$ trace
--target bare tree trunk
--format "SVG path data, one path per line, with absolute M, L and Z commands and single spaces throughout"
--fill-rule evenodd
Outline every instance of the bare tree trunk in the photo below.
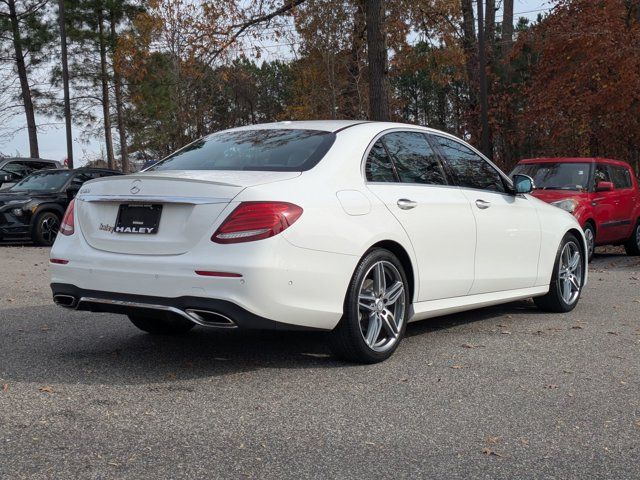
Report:
M 117 124 L 119 136 L 121 159 L 121 165 L 123 173 L 129 173 L 129 165 L 126 132 L 122 94 L 122 84 L 121 77 L 115 62 L 116 35 L 116 20 L 113 12 L 110 13 L 110 30 L 112 43 L 114 52 L 112 52 L 114 80 L 114 89 L 117 119 Z
M 478 83 L 477 66 L 477 38 L 475 28 L 475 22 L 473 6 L 473 0 L 461 0 L 461 8 L 463 16 L 463 48 L 465 56 L 465 65 L 467 74 L 468 82 L 469 99 L 468 103 L 471 114 L 469 117 L 469 130 L 474 140 L 477 136 L 479 128 L 477 118 L 478 102 L 477 87 Z
M 502 40 L 505 46 L 504 49 L 505 51 L 509 51 L 513 41 L 514 25 L 514 0 L 503 0 L 503 10 L 502 33 Z
M 384 31 L 385 11 L 385 4 L 384 0 L 367 0 L 365 3 L 365 9 L 367 36 L 369 83 L 369 112 L 371 120 L 386 121 L 389 119 L 389 104 L 388 91 L 387 62 L 386 35 Z
M 37 130 L 31 92 L 26 69 L 24 54 L 22 48 L 22 40 L 20 34 L 18 17 L 15 6 L 15 0 L 7 0 L 9 11 L 9 16 L 11 25 L 16 65 L 21 87 L 21 95 L 25 111 L 29 141 L 30 153 L 31 158 L 39 158 L 39 151 L 37 135 Z
M 59 0 L 59 5 L 58 16 L 60 32 L 61 46 L 62 80 L 63 78 L 64 109 L 65 125 L 67 154 L 67 167 L 73 170 L 74 166 L 71 119 L 68 62 L 67 55 L 67 45 L 65 17 L 64 4 L 64 0 Z
M 480 146 L 483 153 L 490 158 L 492 157 L 489 132 L 488 111 L 488 93 L 486 69 L 485 31 L 484 26 L 484 0 L 478 0 L 477 10 L 478 32 L 479 83 L 480 113 L 481 139 Z
M 349 75 L 349 81 L 342 94 L 343 98 L 342 103 L 345 107 L 344 113 L 346 118 L 353 119 L 357 119 L 362 118 L 363 108 L 360 102 L 359 81 L 361 74 L 361 57 L 360 55 L 363 50 L 364 38 L 366 31 L 366 25 L 364 15 L 364 6 L 365 0 L 357 0 L 354 5 L 354 17 L 350 53 L 348 60 L 347 68 Z
M 107 158 L 108 168 L 115 169 L 115 163 L 113 149 L 113 143 L 111 127 L 109 94 L 107 68 L 106 53 L 106 43 L 104 35 L 104 28 L 103 24 L 104 16 L 101 5 L 97 10 L 98 20 L 99 45 L 100 55 L 100 61 L 102 92 L 102 102 L 104 122 L 105 138 Z

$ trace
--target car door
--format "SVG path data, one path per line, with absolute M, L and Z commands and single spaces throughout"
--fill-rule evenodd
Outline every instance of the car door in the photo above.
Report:
M 592 204 L 596 225 L 596 244 L 605 244 L 616 240 L 620 235 L 616 217 L 617 206 L 619 202 L 619 193 L 615 189 L 610 191 L 597 191 L 597 187 L 598 183 L 603 182 L 613 183 L 611 176 L 611 172 L 608 164 L 602 163 L 597 163 L 594 170 L 594 180 L 592 188 Z
M 633 218 L 634 208 L 636 201 L 636 193 L 631 178 L 631 173 L 628 167 L 620 165 L 609 165 L 609 169 L 611 173 L 611 178 L 613 182 L 615 191 L 613 220 L 616 222 L 615 228 L 615 235 L 617 239 L 625 239 L 629 238 L 635 226 L 635 219 Z
M 467 200 L 457 187 L 450 185 L 437 155 L 422 131 L 394 131 L 385 134 L 376 140 L 370 150 L 365 165 L 367 187 L 383 201 L 408 234 L 416 255 L 419 280 L 418 301 L 423 301 L 462 296 L 467 294 L 473 282 L 475 239 L 475 221 Z
M 493 165 L 472 149 L 461 142 L 445 136 L 433 135 L 433 139 L 437 144 L 448 167 L 471 207 L 477 224 L 477 238 L 474 282 L 469 294 L 478 294 L 534 287 L 537 277 L 538 263 L 541 240 L 540 224 L 533 200 L 523 195 L 514 195 L 508 191 L 506 179 Z

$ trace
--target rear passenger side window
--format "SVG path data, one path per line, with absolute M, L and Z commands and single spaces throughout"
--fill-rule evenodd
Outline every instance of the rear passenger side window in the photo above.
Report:
M 454 140 L 445 137 L 437 136 L 432 136 L 440 147 L 447 163 L 451 169 L 461 187 L 486 190 L 504 193 L 506 190 L 503 179 L 499 172 L 483 158 L 464 145 Z
M 381 140 L 378 140 L 371 149 L 366 161 L 365 168 L 366 180 L 373 182 L 394 182 L 396 181 L 391 160 Z
M 615 189 L 625 189 L 632 188 L 632 183 L 631 176 L 629 170 L 623 167 L 619 166 L 610 166 L 612 180 L 614 184 Z
M 394 132 L 386 135 L 382 138 L 395 166 L 400 182 L 405 183 L 414 183 L 436 185 L 447 185 L 446 179 L 442 167 L 436 154 L 429 144 L 425 135 L 419 132 Z

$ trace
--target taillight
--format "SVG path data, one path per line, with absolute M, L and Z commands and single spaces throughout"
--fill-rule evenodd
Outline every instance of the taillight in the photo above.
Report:
M 75 230 L 74 226 L 74 209 L 75 199 L 72 199 L 66 211 L 61 224 L 59 232 L 64 235 L 68 236 L 73 234 Z
M 303 212 L 302 208 L 296 205 L 284 202 L 243 202 L 232 212 L 212 236 L 211 240 L 217 243 L 225 244 L 247 242 L 268 238 L 276 235 L 288 228 L 300 217 Z

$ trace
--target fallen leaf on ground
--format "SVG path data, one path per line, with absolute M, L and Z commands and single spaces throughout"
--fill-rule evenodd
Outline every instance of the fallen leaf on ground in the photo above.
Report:
M 554 384 L 550 384 L 545 387 L 547 389 L 557 389 L 558 387 L 559 386 Z
M 9 385 L 6 383 L 2 385 L 2 391 L 5 392 L 8 390 Z
M 606 333 L 609 333 L 607 334 L 615 335 L 619 335 L 619 333 L 618 332 L 610 331 Z
M 503 331 L 502 330 L 501 334 L 506 335 L 511 335 L 511 331 L 505 331 L 507 330 Z
M 502 455 L 496 451 L 493 450 L 489 448 L 484 448 L 482 451 L 482 453 L 488 456 L 491 456 L 502 457 Z
M 491 437 L 493 436 L 488 436 L 486 439 L 486 443 L 493 444 L 498 444 L 501 439 L 501 437 L 499 436 Z
M 450 367 L 453 369 L 461 369 L 464 367 L 461 365 L 454 365 Z
M 482 348 L 485 346 L 483 345 L 466 344 L 462 344 L 461 346 L 462 348 L 471 349 L 478 348 Z
M 41 387 L 38 389 L 40 392 L 52 394 L 54 393 L 53 387 L 47 386 L 43 387 Z
M 575 325 L 570 328 L 574 329 L 583 329 L 583 327 L 579 325 Z

